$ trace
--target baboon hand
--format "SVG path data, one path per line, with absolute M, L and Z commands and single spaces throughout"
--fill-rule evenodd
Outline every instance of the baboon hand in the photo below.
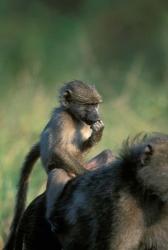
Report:
M 102 120 L 98 120 L 100 121 L 95 122 L 91 127 L 94 132 L 99 132 L 103 131 L 104 127 L 104 124 Z
M 92 140 L 92 143 L 97 143 L 101 139 L 104 127 L 104 122 L 103 124 L 102 120 L 100 120 L 96 122 L 91 126 L 92 130 L 92 134 L 90 139 Z

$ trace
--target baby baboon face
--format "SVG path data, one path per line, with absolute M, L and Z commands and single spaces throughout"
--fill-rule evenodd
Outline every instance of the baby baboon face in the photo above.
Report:
M 79 120 L 81 120 L 87 124 L 90 125 L 100 120 L 99 111 L 99 103 L 102 102 L 101 96 L 99 94 L 95 88 L 80 81 L 74 81 L 69 83 L 64 86 L 63 87 L 60 92 L 60 101 L 63 107 L 69 112 L 76 118 Z
M 100 120 L 99 111 L 99 103 L 95 104 L 89 103 L 91 104 L 87 104 L 71 103 L 69 109 L 70 107 L 70 110 L 76 118 L 84 122 L 89 125 L 91 125 L 95 123 Z

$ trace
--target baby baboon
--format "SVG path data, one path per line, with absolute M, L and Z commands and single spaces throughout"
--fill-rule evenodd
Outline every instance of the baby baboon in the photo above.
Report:
M 99 104 L 102 100 L 99 94 L 94 87 L 88 85 L 80 81 L 76 80 L 64 85 L 60 91 L 60 107 L 55 108 L 50 120 L 41 134 L 40 141 L 34 145 L 26 157 L 21 171 L 14 215 L 10 233 L 5 249 L 9 250 L 13 249 L 14 239 L 18 224 L 24 210 L 29 176 L 32 170 L 34 164 L 39 157 L 41 157 L 42 162 L 47 174 L 54 168 L 61 168 L 65 170 L 70 174 L 74 174 L 76 175 L 84 173 L 86 171 L 84 161 L 84 156 L 87 151 L 101 139 L 104 126 L 102 121 L 100 119 L 98 108 Z M 50 216 L 50 205 L 47 201 L 47 208 L 46 215 Z M 50 178 L 52 185 L 54 185 L 54 171 Z M 47 197 L 50 196 L 50 183 L 48 183 L 48 190 Z
M 51 232 L 49 224 L 45 217 L 45 193 L 34 200 L 24 213 L 17 235 L 16 250 L 23 250 L 23 244 L 26 250 L 43 250 L 43 247 L 48 245 L 50 250 L 58 249 L 58 237 L 64 250 L 156 250 L 168 250 L 168 135 L 160 134 L 154 134 L 147 136 L 139 136 L 132 140 L 127 140 L 122 149 L 119 157 L 107 168 L 101 168 L 92 172 L 88 172 L 71 180 L 65 185 L 66 180 L 62 182 L 64 188 L 57 199 L 51 215 L 50 221 L 53 225 L 54 233 Z M 65 170 L 58 169 L 59 175 L 62 173 L 63 180 L 67 178 Z M 47 238 L 43 237 L 45 231 Z M 59 236 L 54 239 L 55 235 Z M 42 240 L 39 242 L 40 236 Z

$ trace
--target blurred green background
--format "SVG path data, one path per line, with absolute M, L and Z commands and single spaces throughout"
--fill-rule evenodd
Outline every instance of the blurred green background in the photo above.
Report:
M 167 132 L 168 110 L 168 2 L 164 0 L 131 0 L 125 1 L 93 0 L 0 0 L 0 135 L 0 250 L 7 235 L 11 221 L 19 169 L 26 153 L 31 145 L 38 140 L 39 134 L 45 125 L 54 106 L 58 104 L 58 90 L 63 83 L 75 79 L 79 79 L 94 84 L 102 95 L 104 102 L 100 108 L 105 125 L 104 135 L 102 140 L 91 153 L 90 157 L 105 148 L 112 148 L 116 153 L 125 137 L 141 131 L 158 131 Z M 46 177 L 38 162 L 33 175 L 29 191 L 29 201 L 45 188 Z

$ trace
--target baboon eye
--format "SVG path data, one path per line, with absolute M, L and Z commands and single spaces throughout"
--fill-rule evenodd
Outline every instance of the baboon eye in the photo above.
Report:
M 93 108 L 98 108 L 99 104 L 95 103 L 92 103 L 90 104 L 87 105 Z

